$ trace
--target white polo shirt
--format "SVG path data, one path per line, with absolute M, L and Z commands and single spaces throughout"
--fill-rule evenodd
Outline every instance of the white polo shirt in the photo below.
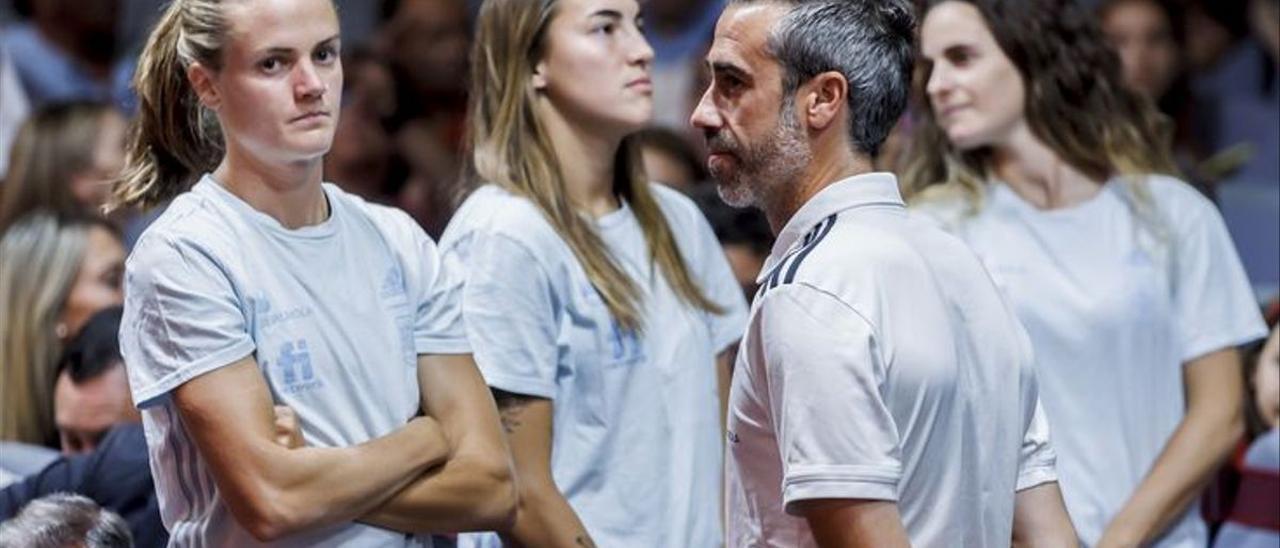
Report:
M 957 239 L 907 214 L 893 175 L 873 172 L 832 184 L 806 203 L 783 228 L 763 271 L 734 374 L 730 397 L 727 462 L 728 546 L 816 547 L 806 520 L 794 514 L 796 502 L 811 499 L 865 499 L 895 501 L 914 546 L 1009 546 L 1016 491 L 1056 480 L 1046 423 L 1040 413 L 1030 340 L 973 253 Z

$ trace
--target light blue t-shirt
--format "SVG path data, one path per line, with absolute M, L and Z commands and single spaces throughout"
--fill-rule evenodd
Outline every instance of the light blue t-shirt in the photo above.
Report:
M 120 339 L 133 395 L 142 413 L 162 518 L 175 546 L 259 546 L 235 520 L 222 499 L 208 467 L 175 410 L 169 393 L 188 380 L 253 355 L 277 405 L 288 405 L 297 412 L 307 444 L 324 447 L 352 446 L 387 434 L 406 423 L 420 408 L 416 357 L 420 354 L 470 353 L 460 313 L 461 281 L 442 266 L 433 241 L 403 212 L 371 204 L 325 184 L 331 217 L 317 225 L 291 230 L 245 203 L 207 175 L 189 192 L 178 197 L 141 238 L 126 263 L 126 299 Z M 353 522 L 287 537 L 275 546 L 420 546 L 430 541 Z
M 722 451 L 715 357 L 742 336 L 746 304 L 711 228 L 695 205 L 677 192 L 658 185 L 651 186 L 693 280 L 710 299 L 727 309 L 724 315 L 711 314 L 681 301 L 649 258 L 649 249 L 634 213 L 627 205 L 596 220 L 596 229 L 612 256 L 643 291 L 644 333 L 638 334 L 619 329 L 576 257 L 531 201 L 491 185 L 477 189 L 458 211 L 440 241 L 446 265 L 462 264 L 466 282 L 464 315 L 477 362 L 489 385 L 505 391 L 551 399 L 554 405 L 551 465 L 554 481 L 599 547 L 717 546 L 722 542 L 720 515 Z M 495 535 L 470 535 L 463 539 L 463 546 L 501 546 Z

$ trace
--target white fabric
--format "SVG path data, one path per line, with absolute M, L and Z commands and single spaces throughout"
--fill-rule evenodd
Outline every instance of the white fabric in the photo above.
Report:
M 7 172 L 12 144 L 18 130 L 29 113 L 30 107 L 20 82 L 13 62 L 5 48 L 0 43 L 0 180 L 4 179 Z
M 134 399 L 141 409 L 163 521 L 171 534 L 171 546 L 253 546 L 258 544 L 235 521 L 221 498 L 208 468 L 179 417 L 168 393 L 188 380 L 252 355 L 257 361 L 276 404 L 290 406 L 297 412 L 307 444 L 315 446 L 352 446 L 389 433 L 415 415 L 420 406 L 416 355 L 469 353 L 460 311 L 461 281 L 442 268 L 434 244 L 405 213 L 367 203 L 329 184 L 324 187 L 332 215 L 320 225 L 290 231 L 206 177 L 190 192 L 180 196 L 144 234 L 128 260 L 121 342 Z M 403 546 L 424 544 L 401 534 L 360 524 L 345 524 L 285 538 L 276 546 Z
M 455 215 L 440 242 L 447 265 L 465 264 L 464 315 L 477 362 L 489 385 L 505 391 L 551 399 L 554 406 L 551 467 L 554 481 L 599 547 L 715 546 L 722 540 L 719 515 L 721 447 L 715 357 L 741 336 L 746 304 L 709 225 L 691 200 L 661 185 L 650 185 L 693 279 L 713 301 L 728 309 L 724 316 L 708 313 L 681 302 L 649 257 L 648 248 L 635 215 L 626 204 L 596 221 L 596 228 L 611 254 L 643 291 L 645 327 L 642 335 L 620 330 L 568 246 L 530 201 L 490 185 L 476 190 Z M 465 546 L 500 546 L 495 535 L 470 535 L 462 541 Z
M 816 547 L 806 520 L 795 514 L 797 501 L 821 498 L 895 500 L 913 546 L 1009 546 L 1016 491 L 1056 480 L 1046 424 L 1038 408 L 1030 342 L 975 256 L 959 240 L 907 215 L 892 174 L 872 173 L 831 184 L 799 209 L 781 232 L 764 269 L 735 370 L 730 397 L 727 473 L 728 546 Z
M 1185 413 L 1182 365 L 1193 358 L 1265 336 L 1265 330 L 1241 264 L 1216 208 L 1192 188 L 1176 179 L 1154 175 L 1143 182 L 1154 200 L 1145 208 L 1123 180 L 1109 181 L 1095 197 L 1074 207 L 1043 212 L 1022 200 L 1004 184 L 989 184 L 985 204 L 977 216 L 965 216 L 959 203 L 925 203 L 918 209 L 940 221 L 975 250 L 1016 309 L 1030 335 L 1036 352 L 1043 405 L 1053 431 L 1064 498 L 1081 540 L 1093 546 L 1149 470 Z M 1162 547 L 1206 546 L 1207 531 L 1195 503 L 1156 545 Z M 1141 220 L 1134 211 L 1149 211 L 1150 221 Z

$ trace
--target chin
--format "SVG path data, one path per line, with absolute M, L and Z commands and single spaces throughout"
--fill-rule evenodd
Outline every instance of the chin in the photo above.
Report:
M 947 131 L 947 140 L 957 149 L 963 151 L 968 151 L 983 147 L 989 144 L 987 140 L 978 135 L 973 134 L 960 131 Z

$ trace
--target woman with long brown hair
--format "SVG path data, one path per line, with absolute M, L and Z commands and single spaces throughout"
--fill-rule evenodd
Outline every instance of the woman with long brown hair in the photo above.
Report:
M 1166 123 L 1149 102 L 1124 89 L 1118 56 L 1109 49 L 1090 14 L 1071 0 L 945 0 L 928 2 L 921 27 L 922 70 L 916 86 L 925 107 L 907 176 L 918 211 L 932 216 L 972 246 L 1011 301 L 1031 336 L 1037 357 L 1042 400 L 1052 430 L 1062 491 L 1081 540 L 1089 546 L 1205 546 L 1207 532 L 1195 509 L 1195 498 L 1238 438 L 1241 429 L 1238 345 L 1265 335 L 1244 273 L 1218 211 L 1202 196 L 1173 175 Z
M 330 0 L 217 1 L 174 0 L 163 15 L 141 56 L 136 80 L 140 106 L 124 177 L 113 190 L 115 206 L 146 206 L 173 200 L 143 235 L 128 260 L 121 346 L 133 395 L 143 417 L 162 517 L 173 545 L 253 546 L 265 541 L 280 546 L 420 546 L 431 541 L 405 533 L 446 532 L 503 527 L 515 507 L 510 465 L 493 403 L 472 361 L 460 315 L 460 280 L 442 265 L 435 245 L 405 213 L 368 203 L 321 180 L 322 161 L 332 142 L 342 87 L 338 17 Z
M 91 102 L 72 102 L 48 105 L 38 110 L 23 123 L 16 136 L 4 185 L 0 187 L 0 232 L 23 215 L 39 209 L 61 214 L 97 216 L 109 196 L 110 184 L 118 175 L 124 161 L 124 141 L 127 122 L 121 113 L 108 104 Z
M 472 57 L 469 138 L 474 189 L 441 238 L 445 259 L 465 265 L 464 315 L 479 367 L 497 398 L 513 453 L 521 500 L 510 539 L 527 546 L 711 546 L 721 542 L 719 513 L 721 434 L 717 371 L 726 375 L 728 347 L 741 336 L 746 305 L 709 225 L 689 199 L 646 180 L 633 134 L 647 125 L 653 111 L 649 72 L 653 54 L 640 30 L 639 4 L 634 0 L 488 0 L 481 9 Z M 467 539 L 476 545 L 495 546 L 496 537 Z

